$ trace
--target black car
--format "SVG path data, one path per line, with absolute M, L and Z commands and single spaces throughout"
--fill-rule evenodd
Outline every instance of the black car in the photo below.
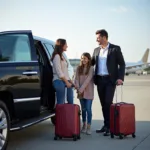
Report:
M 53 73 L 52 68 L 52 64 L 50 61 L 51 56 L 54 49 L 54 42 L 49 40 L 33 36 L 31 31 L 10 31 L 8 32 L 0 32 L 0 150 L 6 149 L 8 141 L 9 133 L 10 131 L 14 131 L 22 129 L 45 120 L 51 118 L 53 125 L 55 122 L 55 91 L 52 85 Z M 73 74 L 73 69 L 70 64 L 70 74 Z

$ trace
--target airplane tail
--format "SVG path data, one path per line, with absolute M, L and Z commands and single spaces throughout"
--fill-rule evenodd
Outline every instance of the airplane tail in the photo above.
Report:
M 148 48 L 145 52 L 141 60 L 141 62 L 146 63 L 148 62 L 148 58 L 150 49 Z

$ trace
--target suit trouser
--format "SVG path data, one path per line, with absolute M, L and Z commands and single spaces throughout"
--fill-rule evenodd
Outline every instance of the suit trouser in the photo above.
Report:
M 111 82 L 113 81 L 111 81 L 109 76 L 105 77 L 97 76 L 97 87 L 98 93 L 100 100 L 102 108 L 103 115 L 104 119 L 104 124 L 108 129 L 110 126 L 110 107 L 113 101 L 114 94 L 116 86 L 116 85 Z

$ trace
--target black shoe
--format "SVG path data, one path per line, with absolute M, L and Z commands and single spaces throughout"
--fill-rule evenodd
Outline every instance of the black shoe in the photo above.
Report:
M 110 136 L 110 131 L 107 127 L 103 135 L 106 136 Z
M 104 126 L 100 129 L 96 130 L 96 133 L 102 133 L 106 131 L 106 127 Z

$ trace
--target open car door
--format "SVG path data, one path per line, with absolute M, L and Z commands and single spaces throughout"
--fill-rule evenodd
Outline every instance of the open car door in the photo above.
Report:
M 31 117 L 38 116 L 40 112 L 40 96 L 41 92 L 39 75 L 39 68 L 37 59 L 36 50 L 34 46 L 34 42 L 33 38 L 32 33 L 31 31 L 9 31 L 7 32 L 0 32 L 0 66 L 1 70 L 0 77 L 0 92 L 7 92 L 11 94 L 12 96 L 14 105 L 15 113 L 16 118 L 22 119 Z

